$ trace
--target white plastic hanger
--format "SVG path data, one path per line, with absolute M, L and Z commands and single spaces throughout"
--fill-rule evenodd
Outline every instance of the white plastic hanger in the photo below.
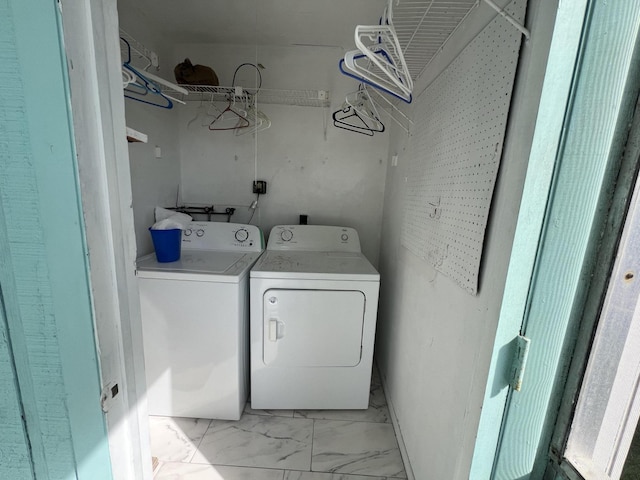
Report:
M 388 4 L 380 21 L 380 25 L 358 25 L 355 30 L 354 38 L 358 50 L 348 51 L 339 65 L 341 71 L 345 74 L 399 98 L 408 103 L 412 101 L 413 82 L 401 49 L 392 21 L 392 5 L 394 0 L 389 0 Z
M 384 131 L 385 127 L 381 120 L 379 113 L 369 94 L 365 89 L 364 85 L 361 85 L 357 91 L 347 94 L 345 100 L 346 104 L 351 106 L 359 115 L 361 118 L 365 118 L 371 121 L 366 123 L 375 131 L 380 132 Z
M 357 25 L 355 31 L 355 41 L 358 48 L 369 60 L 381 70 L 394 85 L 408 96 L 412 93 L 413 87 L 413 83 L 394 29 L 392 25 L 383 25 L 375 26 Z
M 242 135 L 249 133 L 255 133 L 266 130 L 271 127 L 271 121 L 266 114 L 259 110 L 258 110 L 253 106 L 249 106 L 247 110 L 247 114 L 246 118 L 251 124 L 246 128 L 237 129 L 235 133 L 237 136 Z
M 404 87 L 399 87 L 397 83 L 392 81 L 386 73 L 378 68 L 376 64 L 373 64 L 369 58 L 359 50 L 353 50 L 345 53 L 344 59 L 341 60 L 339 64 L 340 71 L 344 74 L 394 96 L 410 104 L 412 100 L 411 91 Z M 381 56 L 386 54 L 380 51 Z
M 142 72 L 131 65 L 131 52 L 132 48 L 129 41 L 120 36 L 121 43 L 124 47 L 124 51 L 126 59 L 122 64 L 122 78 L 125 97 L 134 100 L 151 105 L 169 109 L 173 108 L 173 101 L 184 104 L 185 102 L 163 92 L 161 86 L 169 87 L 174 91 L 185 95 L 189 94 L 187 90 L 150 73 L 143 69 Z M 151 64 L 150 60 L 148 64 L 145 68 L 148 68 Z

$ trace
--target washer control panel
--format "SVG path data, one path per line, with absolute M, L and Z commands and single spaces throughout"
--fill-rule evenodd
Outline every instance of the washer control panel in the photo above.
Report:
M 182 248 L 188 250 L 224 250 L 261 251 L 264 249 L 264 242 L 262 233 L 257 226 L 250 225 L 220 222 L 191 222 L 182 233 Z
M 269 238 L 267 250 L 330 251 L 361 252 L 359 239 L 357 231 L 353 228 L 347 227 L 313 225 L 279 225 L 272 228 Z

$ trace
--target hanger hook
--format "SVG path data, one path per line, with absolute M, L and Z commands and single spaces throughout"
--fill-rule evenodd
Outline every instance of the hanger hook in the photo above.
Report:
M 121 37 L 120 36 L 120 40 L 124 42 L 126 44 L 127 48 L 127 60 L 123 63 L 128 64 L 129 64 L 131 60 L 131 48 L 130 44 L 125 38 Z

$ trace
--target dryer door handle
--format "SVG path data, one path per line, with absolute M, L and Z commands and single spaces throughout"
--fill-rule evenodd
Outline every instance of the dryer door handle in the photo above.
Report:
M 276 342 L 278 338 L 278 323 L 277 319 L 270 319 L 269 322 L 269 340 L 272 342 Z
M 281 321 L 275 318 L 270 318 L 268 324 L 268 337 L 271 342 L 275 342 L 280 339 L 284 337 L 285 333 L 285 324 Z

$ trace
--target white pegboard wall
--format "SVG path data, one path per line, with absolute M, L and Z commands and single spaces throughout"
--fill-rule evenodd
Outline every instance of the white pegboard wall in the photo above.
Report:
M 414 254 L 428 261 L 440 272 L 450 277 L 474 296 L 478 289 L 478 277 L 488 216 L 499 167 L 521 41 L 521 33 L 499 15 L 482 31 L 417 99 L 415 129 L 409 141 L 407 155 L 409 161 L 405 192 L 405 203 L 401 243 Z M 519 21 L 523 22 L 527 0 L 514 0 L 505 10 Z

